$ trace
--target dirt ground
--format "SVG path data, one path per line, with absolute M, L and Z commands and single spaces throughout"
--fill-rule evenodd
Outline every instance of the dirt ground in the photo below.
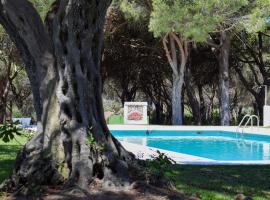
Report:
M 43 193 L 38 197 L 14 197 L 11 195 L 4 198 L 4 200 L 201 200 L 197 197 L 188 197 L 181 193 L 172 190 L 164 189 L 159 188 L 144 184 L 144 185 L 137 186 L 123 189 L 112 188 L 106 189 L 99 186 L 92 187 L 87 191 L 83 191 L 78 189 L 68 190 L 61 190 L 54 188 L 46 188 Z

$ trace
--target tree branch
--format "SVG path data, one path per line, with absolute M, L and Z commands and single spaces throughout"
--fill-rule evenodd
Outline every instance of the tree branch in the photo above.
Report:
M 210 46 L 216 48 L 214 49 L 219 49 L 221 46 L 221 44 L 217 44 L 213 39 L 211 35 L 209 33 L 209 36 L 206 40 L 206 44 L 208 44 Z
M 163 44 L 166 54 L 166 56 L 172 69 L 174 74 L 176 75 L 178 74 L 177 65 L 176 67 L 172 59 L 169 49 L 167 45 L 168 38 L 168 34 L 166 34 L 163 39 Z
M 9 0 L 7 1 L 0 1 L 0 22 L 3 26 L 12 40 L 15 44 L 20 53 L 25 65 L 26 70 L 31 83 L 34 99 L 34 104 L 37 115 L 38 122 L 41 120 L 42 110 L 43 106 L 42 106 L 44 98 L 43 96 L 46 91 L 41 90 L 46 90 L 46 86 L 41 84 L 47 75 L 47 71 L 53 71 L 53 67 L 54 59 L 51 44 L 47 34 L 45 30 L 41 19 L 37 12 L 30 2 L 26 0 Z
M 186 41 L 184 40 L 186 39 L 181 39 L 178 37 L 177 37 L 175 33 L 171 33 L 171 35 L 177 43 L 180 51 L 181 63 L 180 70 L 179 68 L 179 73 L 183 75 L 184 73 L 185 67 L 187 62 L 188 54 L 188 45 Z

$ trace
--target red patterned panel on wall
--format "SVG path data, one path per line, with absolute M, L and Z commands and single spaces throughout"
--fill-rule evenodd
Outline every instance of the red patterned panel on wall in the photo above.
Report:
M 134 121 L 142 120 L 143 118 L 143 106 L 128 106 L 128 120 L 136 120 Z

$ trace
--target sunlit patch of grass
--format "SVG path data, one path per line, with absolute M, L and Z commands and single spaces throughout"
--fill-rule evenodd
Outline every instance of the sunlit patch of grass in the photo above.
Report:
M 26 137 L 22 136 L 16 136 L 16 140 L 13 140 L 7 143 L 4 143 L 1 139 L 0 142 L 0 184 L 9 176 L 13 168 L 13 167 L 17 154 L 22 147 L 22 145 L 26 143 L 28 139 Z

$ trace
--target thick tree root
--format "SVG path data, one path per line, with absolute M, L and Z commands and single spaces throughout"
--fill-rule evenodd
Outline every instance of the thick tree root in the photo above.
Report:
M 24 147 L 18 154 L 16 160 L 13 172 L 10 178 L 5 181 L 1 186 L 0 190 L 16 193 L 19 195 L 28 195 L 36 192 L 45 185 L 55 185 L 62 184 L 63 188 L 75 188 L 79 187 L 84 190 L 88 189 L 90 184 L 96 180 L 96 179 L 101 181 L 104 188 L 128 188 L 133 182 L 129 173 L 129 163 L 134 159 L 134 155 L 128 152 L 119 144 L 117 144 L 117 154 L 111 152 L 110 147 L 106 154 L 106 151 L 102 152 L 92 148 L 89 149 L 90 154 L 87 159 L 83 159 L 82 161 L 77 161 L 73 168 L 69 168 L 67 163 L 64 163 L 67 176 L 63 176 L 60 169 L 62 166 L 55 161 L 54 154 L 51 154 L 39 147 L 39 143 L 34 139 L 27 143 Z
M 18 153 L 12 174 L 9 178 L 2 183 L 0 187 L 0 191 L 6 191 L 18 193 L 26 195 L 29 193 L 35 192 L 40 186 L 45 185 L 53 185 L 61 183 L 63 180 L 62 176 L 58 173 L 56 164 L 54 163 L 52 158 L 50 155 L 46 155 L 44 151 L 39 148 L 37 144 L 33 145 L 33 142 L 36 142 L 34 137 L 34 139 L 27 143 L 22 150 Z

